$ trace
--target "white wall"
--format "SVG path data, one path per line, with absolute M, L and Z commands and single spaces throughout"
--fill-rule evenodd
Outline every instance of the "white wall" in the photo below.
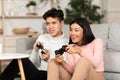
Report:
M 38 32 L 43 33 L 43 26 L 44 20 L 41 18 L 30 18 L 26 19 L 28 18 L 24 18 L 18 19 L 20 18 L 15 19 L 9 18 L 11 19 L 5 19 L 4 24 L 5 27 L 4 28 L 5 32 L 4 30 L 5 35 L 9 35 L 7 34 L 13 35 L 12 29 L 18 27 L 30 27 L 32 31 L 40 31 Z M 25 1 L 21 0 L 4 0 L 5 9 L 4 10 L 6 16 L 25 16 L 28 12 L 28 8 L 27 10 L 26 5 L 29 0 L 23 0 Z M 40 16 L 42 16 L 47 10 L 51 8 L 51 6 L 52 6 L 50 1 L 52 0 L 46 0 L 45 2 L 41 3 L 40 4 L 39 0 L 35 0 L 37 3 L 36 13 Z M 64 9 L 67 5 L 69 1 L 70 0 L 60 0 L 59 4 L 62 5 L 61 8 L 61 9 L 65 10 Z M 0 8 L 0 14 L 1 12 L 1 6 Z M 0 24 L 1 26 L 1 22 L 0 20 Z M 1 0 L 0 3 L 1 5 Z M 14 2 L 11 2 L 12 1 Z
M 104 23 L 109 23 L 116 22 L 120 22 L 120 0 L 94 0 L 94 2 L 93 3 L 98 5 L 102 8 L 100 12 L 104 14 L 103 24 Z M 36 18 L 32 19 L 33 18 L 30 18 L 26 19 L 5 19 L 5 27 L 4 27 L 6 31 L 5 32 L 7 35 L 8 33 L 12 35 L 13 34 L 12 32 L 12 28 L 17 27 L 26 27 L 26 26 L 31 28 L 34 31 L 39 31 L 41 34 L 43 31 L 43 23 L 44 21 L 41 17 L 40 19 Z M 5 15 L 9 15 L 9 9 L 11 4 L 13 9 L 14 7 L 14 15 L 20 16 L 25 15 L 28 13 L 28 9 L 25 7 L 26 3 L 30 0 L 11 0 L 14 1 L 13 4 L 8 3 L 8 1 L 12 1 L 10 0 L 4 0 L 5 2 L 4 1 L 5 5 Z M 44 13 L 45 12 L 53 6 L 53 4 L 52 6 L 50 1 L 52 0 L 46 0 L 49 2 L 40 3 L 39 0 L 34 0 L 36 1 L 38 5 L 37 6 L 36 11 L 38 14 L 38 15 L 42 16 Z M 65 10 L 64 10 L 67 6 L 67 8 L 69 7 L 68 4 L 70 0 L 59 0 L 59 4 L 61 5 L 61 8 L 64 12 L 65 14 Z M 0 8 L 0 16 L 1 14 L 1 6 Z M 1 26 L 1 19 L 0 21 L 0 28 Z M 0 0 L 0 4 L 1 4 L 1 0 Z
M 103 12 L 105 16 L 104 18 L 104 22 L 107 23 L 111 23 L 118 22 L 119 24 L 120 20 L 120 0 L 103 0 Z
M 105 22 L 109 23 L 120 22 L 120 0 L 106 0 L 105 4 L 104 2 L 104 7 L 105 17 L 106 19 L 105 18 L 106 21 Z

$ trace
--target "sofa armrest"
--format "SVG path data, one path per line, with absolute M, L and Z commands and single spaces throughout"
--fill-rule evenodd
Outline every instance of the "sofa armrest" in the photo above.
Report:
M 16 52 L 19 53 L 27 53 L 27 50 L 30 54 L 30 52 L 33 48 L 33 44 L 34 44 L 37 38 L 38 37 L 23 37 L 25 38 L 20 38 L 16 40 Z

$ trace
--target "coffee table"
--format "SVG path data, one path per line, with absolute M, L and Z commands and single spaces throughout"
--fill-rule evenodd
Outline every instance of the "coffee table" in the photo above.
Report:
M 22 60 L 20 59 L 29 57 L 29 55 L 28 54 L 16 53 L 3 53 L 1 54 L 0 55 L 0 62 L 4 60 L 6 60 L 17 59 L 19 67 L 21 78 L 21 80 L 25 80 L 25 76 L 23 68 Z

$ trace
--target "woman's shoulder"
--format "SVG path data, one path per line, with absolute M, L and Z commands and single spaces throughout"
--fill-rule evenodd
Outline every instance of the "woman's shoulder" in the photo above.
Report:
M 102 39 L 100 38 L 96 38 L 91 42 L 98 43 L 102 43 Z

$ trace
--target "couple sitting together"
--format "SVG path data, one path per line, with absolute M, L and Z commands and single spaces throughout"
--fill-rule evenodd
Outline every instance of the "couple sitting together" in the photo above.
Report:
M 101 39 L 95 37 L 91 30 L 90 26 L 88 22 L 85 18 L 76 18 L 73 20 L 72 21 L 69 26 L 69 39 L 65 37 L 63 31 L 62 33 L 62 28 L 64 24 L 64 15 L 62 10 L 58 10 L 54 8 L 53 8 L 49 10 L 43 15 L 43 19 L 44 19 L 46 23 L 46 27 L 48 34 L 44 34 L 39 36 L 36 41 L 34 45 L 33 44 L 33 49 L 31 54 L 29 58 L 22 59 L 23 66 L 26 80 L 105 80 L 103 74 L 104 70 L 103 51 L 103 43 Z M 16 76 L 19 72 L 19 69 L 18 64 L 16 59 L 15 59 L 10 62 L 10 63 L 4 70 L 1 74 L 0 76 L 0 80 L 14 80 Z M 67 45 L 68 46 L 63 46 L 63 45 Z

